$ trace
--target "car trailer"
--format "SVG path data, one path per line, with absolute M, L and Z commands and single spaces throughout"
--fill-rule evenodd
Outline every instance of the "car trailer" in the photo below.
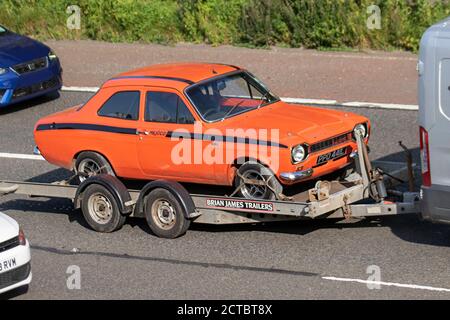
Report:
M 288 197 L 281 194 L 277 195 L 277 200 L 253 200 L 228 196 L 219 196 L 203 194 L 191 194 L 180 184 L 174 181 L 160 180 L 151 181 L 140 190 L 128 190 L 117 177 L 103 174 L 90 177 L 78 185 L 70 185 L 67 180 L 55 183 L 44 183 L 5 181 L 0 181 L 0 195 L 15 194 L 49 198 L 67 198 L 72 200 L 75 208 L 81 210 L 88 224 L 95 230 L 101 232 L 112 232 L 121 228 L 128 216 L 146 218 L 151 230 L 158 236 L 166 238 L 175 238 L 184 234 L 187 230 L 191 222 L 207 224 L 229 224 L 326 218 L 343 218 L 377 216 L 417 213 L 420 211 L 419 200 L 419 193 L 412 190 L 413 166 L 410 156 L 407 165 L 403 163 L 382 161 L 370 162 L 367 148 L 359 134 L 356 134 L 358 151 L 354 154 L 355 172 L 344 180 L 336 181 L 318 181 L 313 188 Z M 409 192 L 399 191 L 394 187 L 409 180 Z M 256 184 L 262 181 L 245 181 L 245 183 Z

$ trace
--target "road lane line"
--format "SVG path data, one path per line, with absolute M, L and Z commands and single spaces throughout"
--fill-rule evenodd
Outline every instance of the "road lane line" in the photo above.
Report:
M 63 86 L 61 90 L 63 91 L 72 92 L 90 92 L 94 93 L 98 91 L 100 89 L 97 87 L 88 87 L 70 86 Z
M 381 103 L 367 102 L 338 102 L 337 100 L 321 99 L 297 98 L 283 97 L 280 99 L 287 103 L 300 104 L 314 105 L 325 106 L 323 105 L 341 107 L 341 106 L 350 107 L 373 108 L 383 109 L 402 110 L 414 111 L 418 110 L 418 105 L 398 104 Z M 100 89 L 97 87 L 62 86 L 62 91 L 71 92 L 84 92 L 95 93 Z
M 395 104 L 379 103 L 363 102 L 345 102 L 340 104 L 343 106 L 350 107 L 375 108 L 387 109 L 402 110 L 414 110 L 412 111 L 418 110 L 418 106 L 417 105 Z
M 362 55 L 357 53 L 355 54 L 335 54 L 332 52 L 320 52 L 318 53 L 311 53 L 310 56 L 317 57 L 322 57 L 327 56 L 331 58 L 355 59 L 375 60 L 394 61 L 412 61 L 417 62 L 419 58 L 415 57 L 411 57 L 393 56 L 387 56 L 379 55 L 381 56 L 367 55 Z
M 38 160 L 43 161 L 45 160 L 42 156 L 38 155 L 23 154 L 11 153 L 4 153 L 0 152 L 0 158 L 20 159 L 31 160 Z
M 285 102 L 289 103 L 298 104 L 304 104 L 323 105 L 336 105 L 339 103 L 335 100 L 319 99 L 294 98 L 284 97 L 280 98 Z
M 423 290 L 435 291 L 444 292 L 450 292 L 450 289 L 446 288 L 443 288 L 428 286 L 409 284 L 396 283 L 392 282 L 374 281 L 358 279 L 347 278 L 329 277 L 322 277 L 322 279 L 334 281 L 348 282 L 352 282 L 364 284 L 381 285 L 386 286 L 390 286 L 402 288 L 416 289 Z

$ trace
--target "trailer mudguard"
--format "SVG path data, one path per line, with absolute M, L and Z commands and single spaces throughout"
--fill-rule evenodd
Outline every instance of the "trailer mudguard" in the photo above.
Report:
M 157 188 L 162 188 L 167 190 L 172 193 L 179 202 L 183 209 L 186 218 L 192 218 L 198 216 L 195 205 L 190 195 L 186 189 L 179 183 L 174 181 L 164 180 L 157 180 L 147 183 L 140 193 L 135 207 L 135 211 L 134 215 L 137 217 L 143 217 L 145 204 L 144 205 L 145 198 L 151 191 Z
M 111 175 L 105 174 L 101 174 L 89 178 L 80 184 L 77 190 L 74 201 L 74 205 L 77 210 L 81 207 L 81 197 L 83 193 L 88 186 L 93 184 L 97 184 L 101 185 L 111 192 L 115 198 L 119 206 L 121 213 L 127 215 L 131 214 L 134 207 L 130 204 L 132 199 L 127 189 L 123 183 L 116 177 Z

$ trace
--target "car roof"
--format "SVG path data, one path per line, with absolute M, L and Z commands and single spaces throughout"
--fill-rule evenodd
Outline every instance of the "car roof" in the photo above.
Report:
M 181 90 L 188 86 L 207 79 L 238 70 L 240 70 L 240 68 L 236 66 L 216 63 L 173 63 L 171 64 L 164 64 L 154 65 L 122 73 L 108 80 L 102 87 L 137 85 L 164 86 L 176 88 Z

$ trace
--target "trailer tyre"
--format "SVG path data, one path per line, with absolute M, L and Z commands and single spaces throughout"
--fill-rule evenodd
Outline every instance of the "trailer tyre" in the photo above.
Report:
M 111 166 L 105 157 L 95 152 L 88 151 L 86 152 L 82 152 L 77 158 L 75 164 L 75 171 L 78 177 L 78 180 L 80 183 L 84 181 L 88 178 L 100 174 L 109 174 L 114 176 L 115 174 Z
M 190 220 L 186 218 L 183 208 L 179 202 L 170 191 L 162 188 L 157 188 L 150 192 L 146 198 L 145 205 L 145 216 L 148 224 L 153 233 L 159 237 L 173 239 L 185 234 L 190 225 Z
M 98 184 L 94 184 L 87 187 L 82 196 L 82 206 L 81 206 L 84 218 L 88 224 L 93 230 L 104 233 L 109 233 L 117 230 L 121 228 L 125 222 L 126 218 L 120 211 L 117 201 L 111 192 L 110 192 L 104 187 Z

